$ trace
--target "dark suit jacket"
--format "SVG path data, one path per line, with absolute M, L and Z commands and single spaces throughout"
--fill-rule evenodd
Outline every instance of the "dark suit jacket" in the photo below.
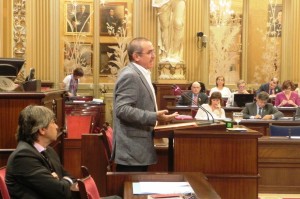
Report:
M 120 74 L 116 83 L 114 93 L 114 101 L 113 116 L 114 120 L 113 137 L 113 157 L 116 164 L 143 166 L 154 164 L 157 162 L 157 158 L 153 140 L 153 129 L 156 123 L 156 115 L 155 96 L 154 96 L 150 86 L 140 70 L 132 63 L 131 63 L 123 69 Z
M 50 169 L 45 159 L 36 149 L 35 147 L 25 142 L 20 141 L 16 149 L 10 156 L 8 160 L 6 178 L 6 182 L 10 195 L 12 199 L 66 199 L 71 198 L 70 183 L 62 178 L 64 176 L 70 176 L 64 169 L 61 164 L 58 156 L 54 150 L 50 147 L 47 148 L 48 155 L 54 168 L 56 172 L 59 177 L 59 179 L 54 178 L 51 173 Z
M 276 109 L 271 103 L 267 103 L 262 110 L 262 117 L 266 115 L 274 115 L 274 119 L 279 119 L 279 118 L 284 116 L 284 114 Z M 256 102 L 252 102 L 254 103 L 247 103 L 245 106 L 245 107 L 242 112 L 243 112 L 243 117 L 244 119 L 248 119 L 251 117 L 249 116 L 254 116 L 258 114 L 257 111 L 257 107 Z
M 256 94 L 261 93 L 259 92 L 264 91 L 268 93 L 269 93 L 269 83 L 264 83 L 266 84 L 262 84 L 256 92 Z M 281 93 L 281 88 L 278 86 L 276 86 L 275 89 L 275 94 L 279 93 L 280 91 Z
M 185 94 L 188 96 L 181 95 L 181 96 L 178 102 L 179 105 L 192 105 L 192 101 L 193 95 L 192 91 L 190 91 Z M 198 99 L 199 105 L 205 104 L 208 103 L 208 99 L 207 95 L 203 93 L 199 93 L 198 95 Z

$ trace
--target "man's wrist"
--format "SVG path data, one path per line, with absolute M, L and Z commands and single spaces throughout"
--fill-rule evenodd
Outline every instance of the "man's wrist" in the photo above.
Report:
M 68 176 L 64 176 L 63 179 L 69 182 L 71 186 L 73 184 L 73 180 L 69 177 Z

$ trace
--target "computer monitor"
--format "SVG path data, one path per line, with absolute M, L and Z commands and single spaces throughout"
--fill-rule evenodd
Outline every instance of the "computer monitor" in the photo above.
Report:
M 234 105 L 240 107 L 244 107 L 246 103 L 249 103 L 254 101 L 254 94 L 234 94 Z
M 5 77 L 12 79 L 15 79 L 22 67 L 25 61 L 24 59 L 14 58 L 0 58 L 0 76 Z

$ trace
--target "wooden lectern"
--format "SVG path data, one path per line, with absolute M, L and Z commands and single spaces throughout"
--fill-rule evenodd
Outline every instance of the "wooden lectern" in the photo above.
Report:
M 237 131 L 227 132 L 225 125 L 224 123 L 207 125 L 190 128 L 173 130 L 172 134 L 174 144 L 173 147 L 169 145 L 173 151 L 173 172 L 201 172 L 208 177 L 208 180 L 222 199 L 237 199 L 241 198 L 246 199 L 258 198 L 258 180 L 259 176 L 258 169 L 258 138 L 263 135 L 256 131 L 248 129 L 242 132 Z M 166 132 L 155 132 L 158 137 L 160 133 L 164 134 Z

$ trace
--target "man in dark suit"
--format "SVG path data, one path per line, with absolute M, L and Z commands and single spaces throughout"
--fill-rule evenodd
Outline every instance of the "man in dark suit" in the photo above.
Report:
M 119 26 L 120 27 L 121 27 L 121 23 L 120 19 L 116 16 L 115 15 L 115 11 L 113 9 L 109 9 L 109 12 L 107 17 L 106 18 L 106 22 L 105 27 L 107 28 L 107 32 L 109 32 L 111 34 L 117 34 Z
M 265 120 L 278 119 L 284 116 L 282 112 L 278 111 L 271 103 L 267 103 L 269 99 L 269 94 L 264 91 L 263 91 L 259 93 L 256 98 L 256 102 L 246 104 L 245 107 L 242 112 L 243 112 L 243 118 L 246 119 L 261 119 Z
M 74 181 L 64 169 L 56 152 L 48 145 L 52 142 L 56 140 L 58 127 L 55 122 L 55 114 L 49 109 L 42 106 L 34 106 L 30 105 L 23 109 L 19 115 L 17 133 L 17 138 L 18 144 L 16 149 L 9 157 L 7 165 L 6 182 L 10 195 L 12 199 L 54 199 L 65 199 L 72 198 L 70 188 Z
M 178 102 L 179 105 L 194 105 L 196 106 L 201 105 L 207 103 L 208 103 L 208 98 L 206 94 L 200 92 L 201 88 L 201 86 L 199 82 L 193 82 L 192 86 L 191 87 L 191 91 L 185 93 L 181 95 L 181 96 Z
M 116 82 L 114 92 L 113 125 L 114 123 L 113 134 L 113 148 L 112 157 L 117 165 L 116 166 L 116 170 L 125 172 L 132 171 L 147 171 L 148 165 L 156 164 L 157 160 L 153 139 L 153 131 L 154 127 L 158 121 L 165 122 L 173 119 L 179 114 L 175 113 L 167 115 L 168 111 L 164 110 L 158 111 L 157 109 L 155 92 L 151 81 L 150 72 L 155 63 L 155 52 L 152 44 L 147 38 L 134 38 L 129 44 L 127 49 L 130 62 L 120 73 Z
M 256 94 L 257 94 L 263 91 L 267 92 L 270 96 L 268 97 L 272 98 L 275 97 L 276 94 L 282 91 L 281 90 L 281 89 L 278 84 L 279 84 L 279 82 L 278 78 L 275 78 L 275 77 L 271 79 L 270 82 L 263 84 L 262 84 L 256 92 Z
M 90 13 L 86 11 L 86 6 L 82 4 L 80 5 L 78 5 L 78 9 L 79 9 L 75 16 L 72 18 L 73 32 L 89 32 L 90 17 Z

